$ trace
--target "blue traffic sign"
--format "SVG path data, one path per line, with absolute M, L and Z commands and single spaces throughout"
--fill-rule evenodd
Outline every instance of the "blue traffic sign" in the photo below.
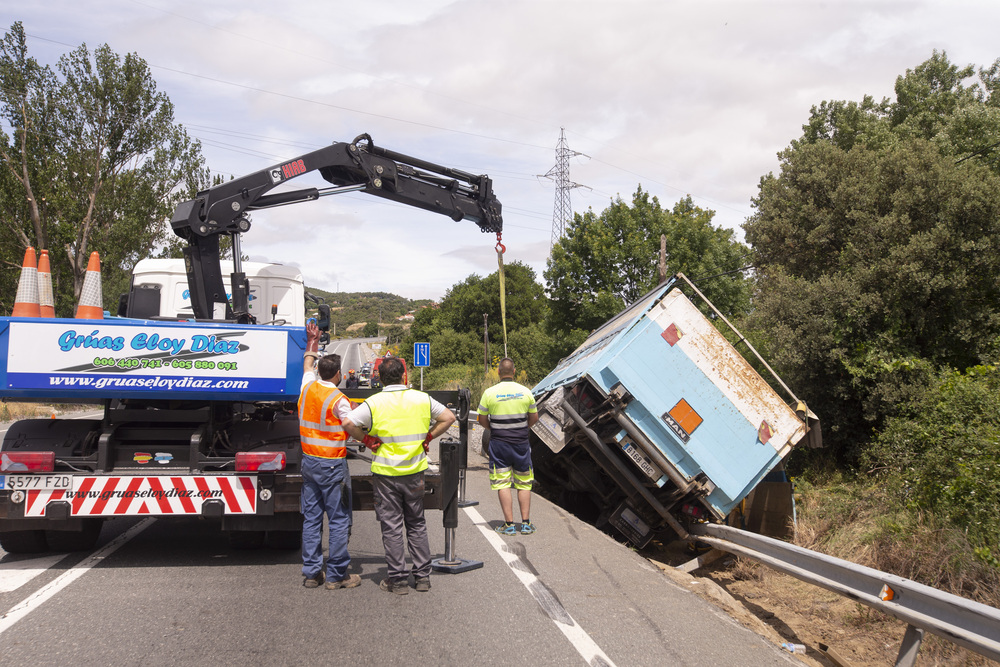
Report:
M 414 360 L 413 365 L 416 367 L 429 367 L 430 363 L 430 344 L 427 342 L 419 342 L 414 344 Z

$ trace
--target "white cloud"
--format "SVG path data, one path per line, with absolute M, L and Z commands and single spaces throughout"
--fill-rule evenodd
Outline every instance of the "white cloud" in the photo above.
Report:
M 575 211 L 601 210 L 615 195 L 628 200 L 639 182 L 667 207 L 686 194 L 717 212 L 716 223 L 737 230 L 747 216 L 760 176 L 777 168 L 777 153 L 800 134 L 811 107 L 824 100 L 892 96 L 895 78 L 930 57 L 932 49 L 945 50 L 954 63 L 987 66 L 997 58 L 995 30 L 1000 14 L 997 3 L 904 0 L 816 2 L 765 1 L 597 0 L 573 3 L 556 0 L 385 0 L 361 3 L 338 0 L 290 0 L 279 5 L 252 0 L 51 1 L 18 6 L 34 57 L 49 63 L 82 41 L 92 48 L 106 42 L 119 53 L 136 52 L 151 64 L 160 87 L 176 105 L 177 117 L 202 144 L 213 172 L 241 176 L 335 141 L 348 141 L 367 131 L 378 144 L 437 163 L 491 176 L 504 209 L 507 261 L 522 259 L 542 275 L 548 250 L 554 194 L 552 183 L 535 177 L 551 168 L 560 127 L 565 127 L 571 148 L 591 156 L 572 161 L 571 180 L 590 187 L 571 191 Z M 333 290 L 390 291 L 413 297 L 437 298 L 469 274 L 495 271 L 495 238 L 472 225 L 361 195 L 348 195 L 258 213 L 242 244 L 252 255 L 301 266 L 309 285 Z

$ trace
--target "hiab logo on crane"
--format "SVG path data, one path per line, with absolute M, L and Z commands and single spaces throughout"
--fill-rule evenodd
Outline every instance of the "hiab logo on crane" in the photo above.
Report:
M 269 173 L 272 183 L 276 184 L 284 180 L 306 173 L 307 169 L 302 159 L 299 159 L 271 169 Z

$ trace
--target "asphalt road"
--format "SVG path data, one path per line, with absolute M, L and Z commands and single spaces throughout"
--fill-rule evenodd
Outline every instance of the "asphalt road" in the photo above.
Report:
M 350 547 L 353 572 L 362 575 L 362 586 L 352 590 L 303 589 L 298 551 L 234 551 L 213 523 L 197 519 L 120 519 L 107 522 L 95 552 L 32 558 L 3 555 L 0 559 L 0 664 L 23 665 L 263 665 L 326 664 L 377 665 L 789 665 L 796 661 L 701 599 L 674 584 L 640 556 L 545 500 L 535 497 L 531 512 L 537 534 L 503 539 L 491 530 L 501 519 L 483 459 L 471 452 L 465 497 L 481 504 L 460 510 L 454 548 L 456 557 L 483 566 L 460 574 L 434 573 L 431 592 L 396 596 L 377 588 L 385 573 L 379 530 L 372 512 L 357 512 Z M 428 511 L 432 552 L 441 559 L 446 546 L 441 511 Z
M 374 354 L 368 344 L 379 340 L 372 338 L 360 338 L 358 339 L 343 339 L 331 341 L 326 347 L 326 354 L 339 354 L 341 358 L 341 366 L 343 370 L 343 379 L 340 386 L 344 387 L 348 371 L 352 368 L 359 372 L 363 363 L 374 360 Z

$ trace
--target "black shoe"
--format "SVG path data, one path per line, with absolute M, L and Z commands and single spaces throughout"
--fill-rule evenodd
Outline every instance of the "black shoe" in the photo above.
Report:
M 319 571 L 317 574 L 311 577 L 306 577 L 302 585 L 307 588 L 317 588 L 322 585 L 325 579 L 325 575 L 323 571 Z
M 421 592 L 426 592 L 430 590 L 431 586 L 429 577 L 415 577 L 415 587 L 416 591 Z
M 380 581 L 380 589 L 384 591 L 394 593 L 398 595 L 404 595 L 408 594 L 408 586 L 406 580 L 398 580 L 394 581 L 387 578 Z

